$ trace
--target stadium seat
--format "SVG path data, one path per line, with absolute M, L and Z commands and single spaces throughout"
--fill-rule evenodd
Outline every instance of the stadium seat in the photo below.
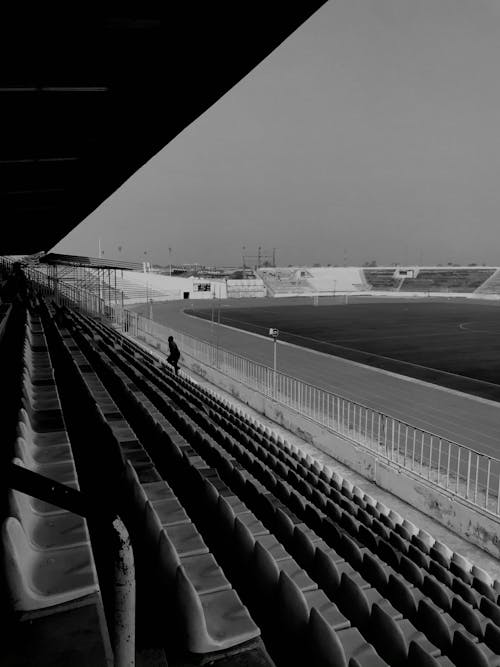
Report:
M 29 502 L 28 496 L 15 490 L 9 490 L 8 494 L 10 515 L 16 518 L 21 524 L 29 540 L 35 549 L 47 550 L 68 547 L 87 545 L 89 540 L 84 518 L 63 510 L 58 515 L 46 516 L 35 513 Z
M 31 545 L 20 522 L 15 517 L 8 517 L 2 525 L 2 539 L 5 556 L 6 575 L 13 606 L 17 611 L 31 611 L 65 603 L 97 592 L 98 588 L 92 555 L 89 545 L 71 547 L 53 548 L 47 551 L 36 549 Z
M 183 566 L 178 566 L 176 577 L 175 596 L 179 619 L 184 630 L 186 649 L 193 654 L 205 654 L 217 651 L 226 650 L 254 639 L 260 636 L 260 630 L 250 616 L 247 610 L 234 590 L 225 590 L 199 595 L 187 576 Z
M 336 632 L 327 622 L 317 610 L 313 608 L 310 614 L 307 630 L 307 638 L 306 643 L 310 664 L 325 667 L 345 667 L 355 664 L 365 667 L 383 667 L 387 664 L 376 652 L 373 648 L 362 636 L 356 628 L 350 628 Z M 351 662 L 354 659 L 356 663 Z

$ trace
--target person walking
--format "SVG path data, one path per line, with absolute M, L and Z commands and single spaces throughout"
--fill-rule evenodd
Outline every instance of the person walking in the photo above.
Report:
M 178 347 L 173 338 L 173 336 L 169 336 L 168 339 L 169 351 L 169 355 L 167 358 L 167 362 L 171 364 L 175 370 L 175 374 L 178 375 L 179 369 L 178 363 L 180 356 L 180 352 Z

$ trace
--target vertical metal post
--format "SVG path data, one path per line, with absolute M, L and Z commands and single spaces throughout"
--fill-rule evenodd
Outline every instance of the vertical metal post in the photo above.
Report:
M 492 459 L 488 458 L 487 475 L 486 485 L 485 498 L 485 508 L 489 507 L 488 506 L 489 487 L 490 479 L 491 464 L 491 460 Z
M 114 568 L 114 617 L 113 650 L 115 661 L 115 667 L 134 667 L 135 663 L 135 608 L 136 602 L 135 587 L 134 558 L 129 535 L 121 519 L 117 516 L 113 522 L 113 526 L 118 540 L 118 548 Z
M 449 479 L 450 469 L 451 449 L 451 443 L 448 443 L 448 448 L 447 467 L 447 472 L 446 489 L 450 488 L 449 487 Z
M 273 339 L 273 398 L 277 399 L 276 398 L 276 394 L 277 364 L 277 339 L 275 336 Z
M 467 471 L 466 490 L 466 496 L 465 496 L 468 500 L 469 496 L 469 486 L 470 482 L 471 462 L 471 454 L 472 454 L 471 450 L 469 450 L 468 457 L 468 467 Z

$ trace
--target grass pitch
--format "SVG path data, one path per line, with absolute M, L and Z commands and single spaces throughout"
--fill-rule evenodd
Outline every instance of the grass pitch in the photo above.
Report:
M 266 336 L 271 326 L 280 329 L 280 340 L 428 381 L 434 383 L 500 401 L 500 305 L 484 302 L 444 300 L 440 301 L 350 303 L 346 305 L 289 305 L 284 303 L 251 307 L 221 307 L 221 323 Z M 194 310 L 197 316 L 212 319 L 212 309 Z

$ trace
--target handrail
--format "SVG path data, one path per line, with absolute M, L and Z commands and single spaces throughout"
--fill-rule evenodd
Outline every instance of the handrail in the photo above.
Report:
M 89 496 L 78 490 L 67 486 L 14 463 L 10 462 L 0 468 L 0 483 L 5 488 L 11 488 L 106 526 L 111 525 L 116 542 L 114 569 L 114 598 L 112 643 L 115 667 L 135 667 L 135 578 L 133 550 L 128 532 L 120 517 L 114 512 L 104 507 Z
M 103 317 L 134 338 L 149 339 L 158 346 L 165 346 L 169 334 L 176 335 L 183 353 L 211 367 L 309 419 L 314 421 L 333 433 L 369 450 L 375 457 L 403 469 L 493 515 L 500 517 L 500 459 L 413 425 L 383 412 L 280 372 L 209 342 L 166 327 L 118 306 L 111 306 L 95 295 L 60 281 L 49 283 L 48 277 L 32 269 L 27 269 L 26 273 L 34 285 L 38 285 L 42 293 L 94 316 Z

